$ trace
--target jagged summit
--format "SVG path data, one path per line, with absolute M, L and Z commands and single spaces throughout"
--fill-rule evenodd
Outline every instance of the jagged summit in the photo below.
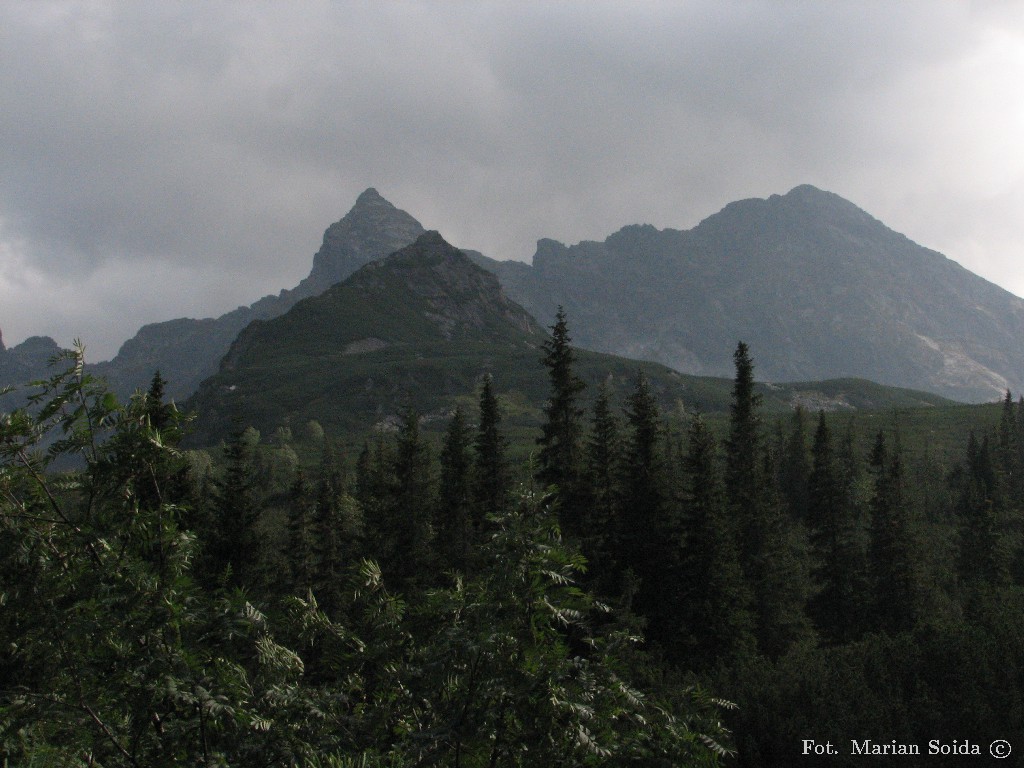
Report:
M 373 187 L 369 187 L 358 196 L 353 207 L 355 209 L 362 207 L 381 204 L 394 207 L 391 203 L 381 196 L 377 189 Z
M 393 205 L 371 187 L 363 192 L 349 212 L 325 231 L 321 247 L 314 257 L 311 273 L 295 290 L 303 296 L 314 295 L 341 281 L 364 264 L 383 257 L 411 243 L 424 232 L 423 226 L 409 214 Z
M 115 360 L 95 366 L 95 372 L 105 376 L 120 394 L 126 396 L 149 381 L 153 370 L 159 369 L 169 381 L 168 395 L 181 399 L 194 391 L 200 382 L 217 370 L 218 364 L 239 332 L 254 320 L 266 320 L 282 315 L 300 300 L 321 294 L 368 262 L 380 259 L 414 241 L 425 230 L 412 216 L 394 206 L 371 187 L 363 192 L 346 215 L 326 229 L 321 247 L 314 257 L 310 274 L 295 287 L 264 297 L 247 307 L 241 307 L 218 318 L 198 320 L 183 318 L 147 325 L 123 345 Z

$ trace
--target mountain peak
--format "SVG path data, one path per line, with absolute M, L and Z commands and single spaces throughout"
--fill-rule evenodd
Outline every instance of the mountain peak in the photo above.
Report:
M 475 264 L 461 251 L 450 244 L 436 231 L 427 231 L 417 238 L 415 242 L 380 261 L 367 265 L 334 291 L 351 287 L 363 293 L 377 295 L 377 303 L 382 306 L 397 300 L 409 306 L 421 304 L 423 315 L 438 327 L 444 339 L 463 338 L 482 338 L 495 333 L 503 337 L 511 326 L 518 333 L 534 333 L 538 327 L 528 314 L 504 294 L 496 276 Z M 403 300 L 397 297 L 406 292 L 409 298 Z
M 855 204 L 835 193 L 819 189 L 809 184 L 803 184 L 795 187 L 783 196 L 772 195 L 769 201 L 782 201 L 793 207 L 799 207 L 813 212 L 817 215 L 824 215 L 833 219 L 842 218 L 851 222 L 855 221 L 860 224 L 881 224 Z
M 357 197 L 353 210 L 357 208 L 381 204 L 394 208 L 392 204 L 379 194 L 376 188 L 370 186 Z
M 802 198 L 806 199 L 818 196 L 834 196 L 833 193 L 827 192 L 809 184 L 801 184 L 791 189 L 785 196 L 787 197 Z
M 315 256 L 311 273 L 299 286 L 302 296 L 316 295 L 346 278 L 366 263 L 380 259 L 410 244 L 424 232 L 422 225 L 408 213 L 394 206 L 371 187 L 364 191 L 347 214 L 325 230 L 321 247 Z
M 420 235 L 413 244 L 414 246 L 425 249 L 442 249 L 446 248 L 452 251 L 458 251 L 455 247 L 448 243 L 437 230 L 429 230 Z
M 542 331 L 530 315 L 503 293 L 496 276 L 473 263 L 464 253 L 447 243 L 437 231 L 423 232 L 414 242 L 382 259 L 367 263 L 346 279 L 321 294 L 296 303 L 285 315 L 249 325 L 237 338 L 221 364 L 221 371 L 234 371 L 253 366 L 276 365 L 270 361 L 280 358 L 327 359 L 337 355 L 346 356 L 390 349 L 425 349 L 428 345 L 459 343 L 520 343 L 540 336 Z

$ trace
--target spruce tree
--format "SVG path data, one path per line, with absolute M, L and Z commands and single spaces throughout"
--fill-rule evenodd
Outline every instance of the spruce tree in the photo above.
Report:
M 1007 479 L 1014 478 L 1017 473 L 1017 461 L 1018 453 L 1017 438 L 1016 411 L 1011 392 L 1007 389 L 1002 404 L 998 435 L 999 459 L 1000 469 Z
M 146 411 L 151 427 L 156 430 L 161 431 L 173 422 L 172 414 L 174 406 L 164 401 L 166 382 L 158 369 L 154 374 L 146 398 Z
M 466 569 L 473 535 L 473 507 L 471 477 L 470 430 L 461 408 L 456 408 L 446 431 L 440 455 L 440 473 L 435 527 L 437 532 L 437 548 L 442 566 L 462 571 Z
M 628 426 L 627 440 L 623 456 L 623 491 L 628 502 L 622 511 L 621 522 L 624 532 L 635 537 L 640 534 L 631 553 L 634 560 L 643 559 L 645 541 L 661 532 L 665 522 L 664 509 L 667 500 L 665 470 L 662 454 L 664 431 L 658 404 L 643 373 L 638 371 L 635 389 L 627 400 L 626 418 Z
M 761 446 L 760 396 L 755 392 L 752 361 L 747 345 L 740 341 L 734 354 L 735 373 L 730 410 L 730 426 L 726 446 L 726 464 L 725 485 L 729 513 L 735 527 L 743 573 L 753 597 L 758 642 L 762 651 L 772 657 L 780 656 L 789 646 L 812 634 L 805 611 L 810 589 L 806 547 L 799 530 L 795 529 L 784 508 L 773 481 L 777 474 L 774 460 Z
M 619 538 L 622 543 L 624 564 L 635 568 L 651 560 L 652 548 L 669 533 L 666 516 L 667 491 L 664 461 L 661 454 L 664 433 L 659 408 L 645 376 L 638 371 L 635 389 L 627 400 L 626 410 L 627 432 L 621 463 L 623 500 L 619 517 Z
M 488 373 L 484 379 L 480 395 L 478 427 L 474 443 L 473 484 L 474 510 L 474 527 L 479 531 L 486 516 L 500 513 L 506 506 L 509 489 L 509 471 L 506 458 L 507 442 L 501 431 L 501 416 L 491 377 Z
M 749 655 L 755 648 L 751 596 L 740 566 L 735 531 L 729 520 L 717 459 L 717 447 L 714 439 L 701 418 L 695 417 L 690 423 L 688 448 L 684 461 L 685 523 L 686 533 L 679 585 L 681 596 L 680 637 L 688 636 L 693 665 L 698 669 L 709 667 L 719 660 L 733 661 Z M 676 655 L 683 661 L 684 655 L 677 648 Z
M 741 341 L 734 353 L 735 374 L 730 407 L 730 426 L 726 446 L 726 463 L 725 486 L 730 512 L 737 527 L 741 558 L 746 571 L 756 557 L 754 537 L 754 528 L 763 500 L 762 492 L 767 484 L 761 474 L 762 466 L 758 459 L 760 452 L 760 417 L 758 412 L 761 398 L 754 391 L 753 365 L 747 345 Z
M 811 569 L 805 529 L 795 524 L 788 515 L 773 483 L 767 482 L 758 500 L 757 513 L 752 522 L 751 535 L 753 558 L 749 565 L 750 588 L 753 594 L 757 637 L 760 650 L 770 658 L 778 659 L 794 646 L 813 639 L 814 631 L 806 611 L 812 590 Z M 761 477 L 770 478 L 775 476 L 774 455 L 765 451 L 762 456 Z
M 386 575 L 392 575 L 398 587 L 409 587 L 426 572 L 430 559 L 433 534 L 430 522 L 430 512 L 432 508 L 429 448 L 422 439 L 419 428 L 419 415 L 410 407 L 404 411 L 397 438 L 391 474 L 391 485 L 384 515 L 386 548 L 381 554 Z
M 259 516 L 255 456 L 260 434 L 251 427 L 244 429 L 238 427 L 230 435 L 224 446 L 226 466 L 223 476 L 215 482 L 211 526 L 204 558 L 206 576 L 215 581 L 223 580 L 227 586 L 251 586 L 258 571 L 259 543 L 256 526 Z
M 581 548 L 591 565 L 591 573 L 597 573 L 597 580 L 610 578 L 615 567 L 614 558 L 610 548 L 618 533 L 616 528 L 617 512 L 622 494 L 620 486 L 621 466 L 620 425 L 611 407 L 607 384 L 602 382 L 593 406 L 590 435 L 586 447 L 586 474 L 589 499 L 582 522 Z
M 811 469 L 810 462 L 808 458 L 806 416 L 804 409 L 798 406 L 794 411 L 791 429 L 782 447 L 779 476 L 780 490 L 790 515 L 793 519 L 806 523 L 808 512 L 808 486 Z
M 312 526 L 315 569 L 313 575 L 314 589 L 323 608 L 330 614 L 340 605 L 345 570 L 355 562 L 361 550 L 362 527 L 357 505 L 347 492 L 341 461 L 330 439 L 325 439 L 316 484 Z
M 162 445 L 176 448 L 184 436 L 180 417 L 174 404 L 165 402 L 164 395 L 166 382 L 157 370 L 152 379 L 150 387 L 144 398 L 144 414 L 151 439 Z M 160 474 L 164 466 L 155 466 L 149 475 L 138 479 L 134 491 L 141 507 L 153 509 L 173 498 L 182 499 L 188 495 L 190 486 L 187 466 L 170 465 L 174 467 L 173 475 Z M 181 521 L 191 528 L 190 523 L 195 523 L 194 515 L 190 513 Z M 123 461 L 132 461 L 134 457 L 124 456 Z
M 919 617 L 918 555 L 911 522 L 909 506 L 905 497 L 905 482 L 902 456 L 898 446 L 890 453 L 885 442 L 884 434 L 879 431 L 869 460 L 874 476 L 874 488 L 871 505 L 869 568 L 873 599 L 873 624 L 892 634 L 908 631 L 914 627 Z
M 819 417 L 812 450 L 813 465 L 809 480 L 808 522 L 815 559 L 815 574 L 820 591 L 812 601 L 812 615 L 820 633 L 832 642 L 841 643 L 856 639 L 863 628 L 864 603 L 863 596 L 866 590 L 866 556 L 853 503 L 834 449 L 831 434 L 823 411 Z
M 313 586 L 315 566 L 314 552 L 313 507 L 312 493 L 303 471 L 300 467 L 296 473 L 287 497 L 288 533 L 286 554 L 293 593 L 303 596 Z
M 565 311 L 559 307 L 550 339 L 543 343 L 544 355 L 542 361 L 548 371 L 550 386 L 550 395 L 544 407 L 545 420 L 537 442 L 540 448 L 537 458 L 537 478 L 544 487 L 556 487 L 560 519 L 567 534 L 574 537 L 581 535 L 582 453 L 582 418 L 585 412 L 578 402 L 585 386 L 574 372 L 575 352 L 572 346 Z
M 959 520 L 959 547 L 958 568 L 961 579 L 971 589 L 987 586 L 1003 586 L 1008 579 L 1009 570 L 1001 523 L 1002 501 L 1000 482 L 993 458 L 989 438 L 985 438 L 979 443 L 974 432 L 970 432 L 966 454 L 966 466 L 959 474 L 957 508 Z M 1001 454 L 1004 445 L 1000 434 Z
M 645 376 L 638 371 L 635 389 L 627 400 L 626 418 L 628 426 L 622 464 L 623 499 L 618 520 L 618 560 L 623 567 L 632 569 L 640 579 L 637 608 L 648 620 L 648 636 L 663 645 L 675 632 L 676 597 L 681 541 L 681 533 L 677 518 L 669 506 L 663 452 L 664 431 L 658 406 Z
M 1024 508 L 1024 395 L 1020 395 L 1016 404 L 1014 415 L 1014 438 L 1013 442 L 1016 448 L 1015 466 L 1018 470 L 1014 481 L 1009 484 L 1008 489 L 1010 507 L 1019 510 Z

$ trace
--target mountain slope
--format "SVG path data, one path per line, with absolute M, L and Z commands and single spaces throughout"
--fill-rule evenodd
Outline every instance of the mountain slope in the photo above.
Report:
M 541 239 L 532 266 L 477 259 L 498 274 L 509 294 L 537 316 L 549 316 L 560 303 L 575 321 L 580 346 L 656 361 L 690 374 L 727 375 L 731 369 L 730 353 L 737 339 L 746 340 L 761 362 L 761 376 L 777 381 L 857 376 L 896 386 L 923 389 L 953 398 L 977 401 L 995 399 L 1006 387 L 1019 391 L 1024 385 L 1024 302 L 939 254 L 915 244 L 839 196 L 804 185 L 782 196 L 734 202 L 687 232 L 628 225 L 602 242 L 583 242 L 571 247 Z
M 240 307 L 217 318 L 198 319 L 184 318 L 146 325 L 131 339 L 125 342 L 113 360 L 92 366 L 94 373 L 106 377 L 114 389 L 124 396 L 147 385 L 158 368 L 168 383 L 168 395 L 181 400 L 194 391 L 202 380 L 215 373 L 219 362 L 241 330 L 255 320 L 266 320 L 281 315 L 301 300 L 321 293 L 368 262 L 382 258 L 415 240 L 425 230 L 411 215 L 393 206 L 371 187 L 362 193 L 346 216 L 326 229 L 320 250 L 314 257 L 311 273 L 294 288 L 261 299 L 248 307 Z
M 216 375 L 206 381 L 187 405 L 199 412 L 197 444 L 210 444 L 226 434 L 236 419 L 268 433 L 279 426 L 297 427 L 315 419 L 335 437 L 362 440 L 371 427 L 388 427 L 405 406 L 411 406 L 436 424 L 443 424 L 457 403 L 472 410 L 481 376 L 490 373 L 507 402 L 506 419 L 511 428 L 535 429 L 548 393 L 547 373 L 541 363 L 542 345 L 548 337 L 535 320 L 502 292 L 496 276 L 477 266 L 433 231 L 386 259 L 368 264 L 321 295 L 301 301 L 279 318 L 251 323 L 238 337 Z M 638 369 L 643 371 L 666 412 L 684 410 L 726 410 L 732 381 L 684 376 L 664 366 L 578 349 L 578 373 L 592 387 L 604 381 L 618 400 L 632 390 Z M 943 404 L 942 399 L 917 392 L 895 391 L 863 381 L 761 387 L 768 409 L 781 409 L 805 401 L 826 409 L 891 406 L 917 407 Z
M 495 261 L 468 250 L 466 256 L 498 275 L 505 292 L 537 317 L 552 318 L 559 304 L 567 308 L 578 346 L 662 363 L 687 374 L 731 376 L 731 352 L 739 338 L 749 343 L 759 362 L 759 376 L 774 382 L 859 377 L 970 401 L 992 400 L 1005 389 L 1024 390 L 1024 302 L 933 251 L 918 246 L 838 196 L 803 185 L 785 195 L 735 202 L 688 231 L 629 225 L 601 242 L 585 242 L 569 247 L 552 240 L 540 240 L 533 264 Z M 328 228 L 309 275 L 298 286 L 213 319 L 180 319 L 147 325 L 125 344 L 113 360 L 90 367 L 123 395 L 147 386 L 156 368 L 169 380 L 168 394 L 181 401 L 213 372 L 237 335 L 251 322 L 280 316 L 303 299 L 318 295 L 366 264 L 406 246 L 425 232 L 416 220 L 368 188 L 345 217 Z M 19 371 L 44 371 L 49 348 L 34 360 L 31 346 L 4 360 L 0 351 L 0 383 L 20 383 Z
M 0 388 L 10 386 L 18 388 L 31 381 L 47 378 L 54 373 L 49 364 L 50 360 L 61 352 L 59 345 L 51 338 L 35 336 L 29 338 L 9 349 L 4 346 L 0 336 Z M 24 404 L 24 394 L 17 391 L 0 396 L 0 410 L 12 409 Z
M 382 417 L 395 413 L 407 402 L 425 411 L 447 406 L 453 396 L 471 392 L 479 375 L 490 367 L 502 367 L 507 357 L 525 356 L 536 360 L 544 334 L 532 317 L 502 294 L 496 277 L 475 265 L 434 232 L 429 232 L 384 260 L 370 263 L 323 294 L 303 300 L 279 318 L 250 324 L 232 345 L 217 375 L 205 382 L 190 403 L 198 409 L 210 435 L 218 433 L 235 414 L 265 430 L 282 423 L 300 423 L 315 417 L 333 430 L 366 429 Z

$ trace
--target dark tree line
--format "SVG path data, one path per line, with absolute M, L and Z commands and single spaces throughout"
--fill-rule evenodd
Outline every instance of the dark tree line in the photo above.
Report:
M 875 432 L 871 450 L 858 451 L 852 421 L 820 413 L 812 423 L 800 408 L 771 434 L 761 412 L 749 349 L 741 342 L 736 349 L 732 404 L 722 440 L 716 440 L 701 417 L 691 417 L 682 440 L 661 413 L 649 382 L 640 374 L 617 415 L 605 386 L 596 393 L 587 420 L 582 386 L 565 369 L 573 358 L 564 315 L 559 315 L 547 354 L 552 390 L 544 445 L 558 443 L 584 475 L 559 476 L 542 467 L 537 479 L 551 484 L 565 530 L 595 567 L 587 576 L 591 587 L 610 601 L 624 601 L 643 618 L 646 645 L 668 664 L 734 699 L 739 764 L 772 766 L 800 759 L 801 734 L 826 733 L 836 744 L 863 733 L 876 740 L 926 743 L 938 734 L 986 745 L 999 732 L 1024 737 L 1024 623 L 1021 612 L 1024 582 L 1024 397 L 1016 403 L 1007 392 L 998 426 L 966 435 L 963 462 L 946 468 L 919 457 L 909 465 L 898 428 Z M 959 765 L 956 755 L 937 758 L 937 764 Z
M 183 416 L 161 398 L 161 380 L 123 405 L 84 372 L 79 351 L 67 370 L 42 383 L 30 408 L 3 415 L 0 427 L 0 753 L 5 765 L 157 766 L 340 766 L 715 765 L 727 752 L 728 735 L 719 723 L 722 704 L 697 687 L 659 685 L 629 615 L 611 615 L 580 582 L 586 562 L 563 538 L 549 495 L 514 485 L 496 392 L 490 379 L 482 381 L 476 424 L 455 411 L 436 463 L 415 414 L 407 411 L 394 438 L 365 445 L 352 472 L 329 438 L 315 428 L 303 449 L 318 448 L 319 460 L 303 465 L 285 430 L 266 446 L 252 429 L 237 429 L 224 443 L 219 457 L 180 450 Z M 80 469 L 57 471 L 54 461 L 75 457 Z M 39 440 L 57 435 L 46 449 Z
M 567 319 L 560 310 L 540 361 L 549 374 L 550 394 L 530 464 L 515 465 L 502 423 L 500 382 L 481 378 L 476 409 L 455 409 L 438 445 L 423 437 L 419 415 L 407 409 L 393 435 L 377 435 L 350 458 L 313 425 L 298 442 L 284 429 L 269 444 L 241 424 L 214 454 L 180 450 L 184 417 L 162 399 L 163 379 L 123 406 L 82 372 L 80 355 L 40 388 L 31 408 L 4 415 L 0 430 L 0 578 L 0 750 L 10 764 L 153 765 L 783 765 L 796 761 L 803 739 L 925 742 L 938 735 L 981 742 L 1024 735 L 1024 403 L 1006 395 L 998 424 L 966 435 L 963 461 L 950 468 L 908 458 L 897 429 L 878 430 L 865 451 L 850 419 L 798 410 L 771 425 L 762 412 L 749 348 L 736 347 L 732 405 L 724 424 L 698 415 L 665 418 L 654 386 L 639 372 L 630 393 L 586 389 L 578 374 Z M 76 456 L 83 469 L 57 472 L 54 460 Z

